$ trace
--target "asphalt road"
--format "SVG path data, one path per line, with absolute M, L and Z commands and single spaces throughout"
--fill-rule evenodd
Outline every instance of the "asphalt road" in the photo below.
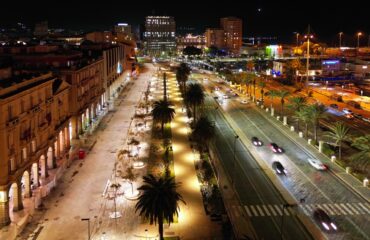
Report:
M 309 216 L 312 216 L 312 211 L 318 207 L 322 208 L 328 212 L 339 227 L 338 233 L 325 233 L 329 239 L 369 239 L 370 233 L 370 223 L 369 219 L 370 209 L 369 201 L 360 197 L 329 172 L 319 172 L 307 163 L 307 159 L 311 154 L 303 149 L 285 135 L 264 116 L 252 103 L 246 104 L 241 104 L 238 99 L 225 99 L 219 106 L 237 125 L 242 131 L 245 136 L 249 139 L 253 136 L 257 136 L 265 143 L 263 147 L 255 149 L 260 157 L 270 166 L 272 162 L 277 160 L 281 162 L 288 171 L 287 176 L 280 177 L 281 182 L 297 200 L 304 199 L 304 202 L 298 206 L 297 211 L 303 212 Z M 248 158 L 248 154 L 243 151 L 236 151 L 238 166 L 233 169 L 227 167 L 228 163 L 224 164 L 236 179 L 235 184 L 243 188 L 247 187 L 245 179 L 253 179 L 253 184 L 261 196 L 260 203 L 265 204 L 272 204 L 274 199 L 278 199 L 274 191 L 270 189 L 266 192 L 267 187 L 262 185 L 265 181 L 261 178 L 262 174 L 260 168 L 256 165 L 246 166 L 244 173 L 239 170 L 244 169 L 243 164 L 257 164 Z M 285 153 L 280 155 L 273 154 L 266 145 L 271 142 L 275 142 L 285 150 Z M 209 91 L 217 84 L 223 92 L 226 86 L 215 83 L 211 81 L 207 81 L 205 85 Z M 229 139 L 228 145 L 232 145 L 233 137 L 232 133 L 226 135 L 226 129 L 222 129 L 221 135 Z M 254 224 L 261 224 L 262 217 L 258 219 L 257 215 L 252 213 L 250 216 Z M 249 197 L 245 197 L 246 204 L 258 204 Z M 289 235 L 294 234 L 294 227 L 288 229 Z M 247 191 L 245 191 L 248 195 L 254 189 L 249 186 Z M 232 157 L 226 155 L 222 157 L 230 160 Z M 225 142 L 219 142 L 220 146 L 226 146 Z M 222 117 L 215 118 L 217 122 L 221 121 Z M 273 233 L 273 229 L 262 233 L 269 232 Z M 255 192 L 252 196 L 258 196 Z M 265 218 L 268 212 L 264 212 Z M 223 126 L 220 124 L 218 130 Z M 209 100 L 208 104 L 213 105 Z M 273 221 L 274 217 L 269 216 Z M 273 216 L 273 211 L 269 213 Z

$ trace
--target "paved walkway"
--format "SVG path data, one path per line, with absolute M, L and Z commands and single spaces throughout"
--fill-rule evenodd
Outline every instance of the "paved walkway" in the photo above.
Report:
M 182 110 L 182 101 L 178 86 L 177 87 L 175 77 L 170 75 L 168 79 L 168 89 L 169 99 L 174 105 L 176 112 L 175 118 L 171 124 L 172 130 L 172 138 L 174 158 L 174 165 L 176 182 L 180 182 L 181 186 L 178 191 L 183 197 L 187 205 L 180 204 L 180 214 L 178 219 L 178 223 L 173 224 L 169 227 L 165 229 L 165 236 L 179 236 L 182 240 L 195 239 L 222 239 L 221 229 L 221 225 L 211 221 L 205 212 L 200 191 L 200 187 L 195 170 L 194 162 L 197 158 L 190 147 L 187 134 L 190 130 L 187 124 L 187 119 L 186 112 Z

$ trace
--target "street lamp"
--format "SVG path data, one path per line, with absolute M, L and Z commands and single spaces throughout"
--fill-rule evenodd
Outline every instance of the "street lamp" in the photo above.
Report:
M 341 48 L 342 42 L 342 38 L 343 32 L 339 32 L 339 48 Z
M 299 35 L 301 34 L 297 33 L 296 34 L 296 44 L 298 48 L 299 42 Z
M 357 35 L 357 46 L 358 50 L 360 46 L 360 36 L 362 36 L 362 32 L 358 32 Z
M 90 240 L 90 218 L 82 218 L 81 221 L 87 221 L 88 223 L 88 240 Z
M 234 135 L 234 139 L 233 150 L 233 165 L 232 180 L 233 186 L 234 184 L 234 177 L 235 173 L 234 173 L 236 165 L 235 160 L 236 162 L 235 158 L 236 160 L 235 156 L 236 158 L 235 152 L 236 154 L 236 142 L 239 137 L 238 135 Z
M 283 229 L 284 217 L 285 213 L 284 210 L 290 208 L 288 207 L 293 207 L 296 205 L 288 204 L 283 204 L 282 215 L 281 223 L 280 232 L 281 236 L 281 240 L 283 240 Z
M 308 34 L 303 37 L 307 39 L 307 54 L 306 59 L 307 57 L 306 66 L 306 87 L 308 86 L 309 70 L 309 65 L 310 49 L 310 39 L 314 38 L 313 37 L 313 35 L 308 33 Z

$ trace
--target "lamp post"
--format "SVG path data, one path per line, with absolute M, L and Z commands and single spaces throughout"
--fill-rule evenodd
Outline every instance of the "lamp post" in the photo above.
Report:
M 236 165 L 235 160 L 236 162 L 236 142 L 239 137 L 238 135 L 234 135 L 233 153 L 233 164 L 232 181 L 233 185 L 235 184 L 234 177 L 235 174 L 234 173 Z
M 360 44 L 360 36 L 362 36 L 362 32 L 358 32 L 360 33 L 357 33 L 357 47 L 359 50 Z
M 339 48 L 341 48 L 342 42 L 342 38 L 343 32 L 339 32 Z
M 299 35 L 301 34 L 297 33 L 296 34 L 296 44 L 297 48 L 299 44 Z
M 306 84 L 305 82 L 306 87 L 308 86 L 309 72 L 309 66 L 310 50 L 310 39 L 314 37 L 312 36 L 314 35 L 310 34 L 309 28 L 308 30 L 308 34 L 304 36 L 307 40 L 307 54 L 306 58 L 307 56 L 306 67 Z
M 290 208 L 288 207 L 293 207 L 296 205 L 288 204 L 283 204 L 282 215 L 281 224 L 280 228 L 281 240 L 283 240 L 283 230 L 284 218 L 285 214 L 284 210 Z
M 82 218 L 81 221 L 87 221 L 88 223 L 88 240 L 90 240 L 90 218 Z

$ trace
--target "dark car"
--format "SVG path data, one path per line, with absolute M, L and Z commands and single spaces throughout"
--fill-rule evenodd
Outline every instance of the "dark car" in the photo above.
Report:
M 330 104 L 330 107 L 336 109 L 338 109 L 338 105 L 336 104 Z
M 335 231 L 338 229 L 334 222 L 333 222 L 329 216 L 325 211 L 320 208 L 316 208 L 313 214 L 314 219 L 319 223 L 321 227 L 327 231 Z
M 287 172 L 283 165 L 279 162 L 278 161 L 274 161 L 272 164 L 272 168 L 276 171 L 277 174 L 281 175 L 283 175 L 281 174 L 286 175 Z
M 355 113 L 353 115 L 355 118 L 362 119 L 363 117 L 361 114 Z
M 276 143 L 270 143 L 270 145 L 269 145 L 271 149 L 274 153 L 282 153 L 283 151 L 283 149 L 279 147 Z
M 256 137 L 252 137 L 251 142 L 252 140 L 253 145 L 258 146 L 262 146 L 263 144 L 263 142 Z

